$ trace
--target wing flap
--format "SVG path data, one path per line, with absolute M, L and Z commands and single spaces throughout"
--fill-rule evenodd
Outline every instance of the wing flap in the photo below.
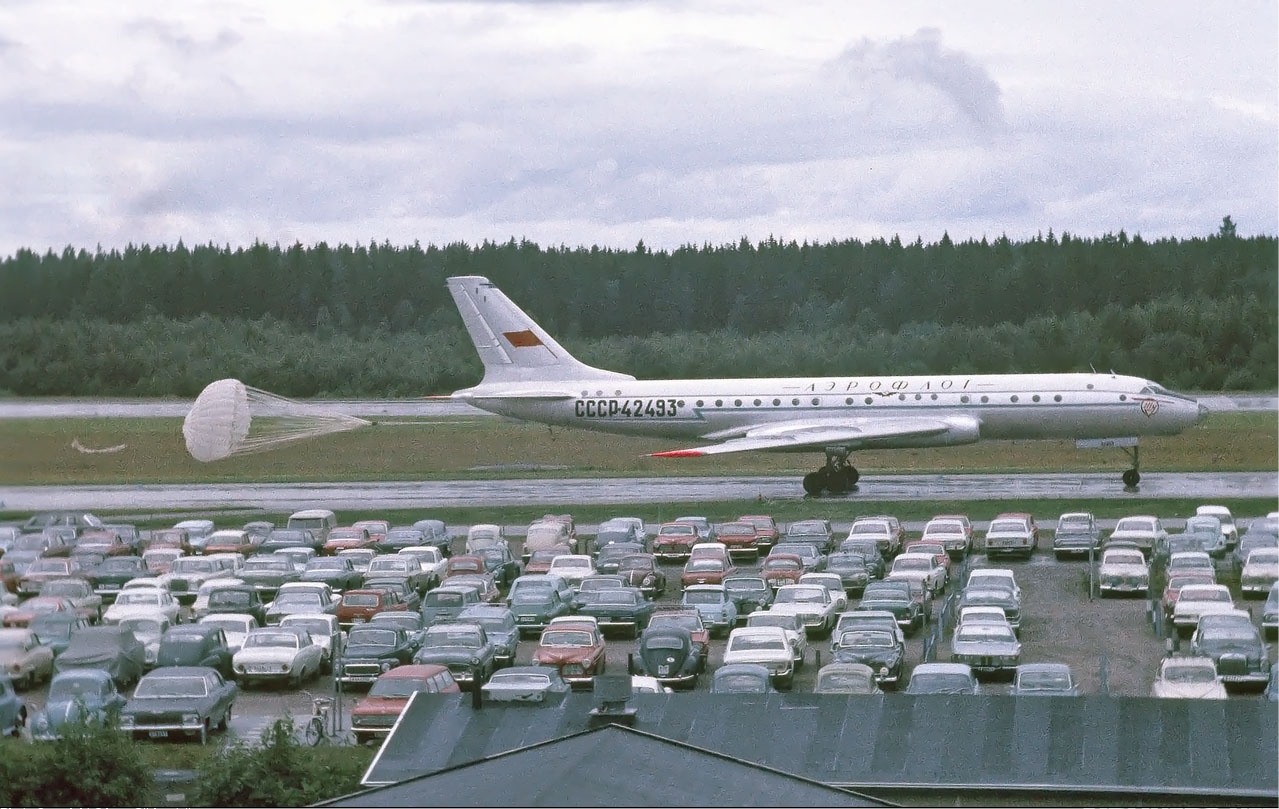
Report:
M 966 423 L 958 424 L 953 420 L 930 418 L 898 418 L 894 419 L 860 419 L 856 421 L 806 420 L 775 422 L 751 427 L 719 442 L 702 446 L 652 453 L 650 457 L 693 457 L 758 450 L 821 450 L 830 446 L 841 446 L 854 449 L 888 439 L 920 439 L 947 434 L 958 430 L 975 432 L 976 424 L 970 419 L 961 419 Z

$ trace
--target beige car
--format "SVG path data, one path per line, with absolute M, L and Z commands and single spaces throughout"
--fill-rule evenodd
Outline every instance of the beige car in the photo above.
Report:
M 40 645 L 35 633 L 31 629 L 7 628 L 0 630 L 0 665 L 14 684 L 15 689 L 24 690 L 42 681 L 50 680 L 53 672 L 54 652 L 48 647 Z

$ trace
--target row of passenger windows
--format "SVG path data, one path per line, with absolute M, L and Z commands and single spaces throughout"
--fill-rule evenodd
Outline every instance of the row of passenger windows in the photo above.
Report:
M 968 404 L 972 402 L 972 398 L 967 393 L 959 397 L 960 404 Z M 713 407 L 725 407 L 727 400 L 717 399 L 713 401 Z M 709 400 L 697 399 L 694 405 L 699 408 L 706 407 Z M 731 401 L 732 407 L 742 407 L 745 400 L 739 398 Z M 781 407 L 784 401 L 780 398 L 773 398 L 770 404 L 775 407 Z M 755 407 L 764 406 L 764 400 L 756 397 L 751 403 Z M 811 397 L 811 406 L 821 406 L 821 397 Z M 990 403 L 990 397 L 982 394 L 977 401 L 982 404 Z M 1017 403 L 1021 400 L 1018 394 L 1009 395 L 1008 402 Z M 1041 403 L 1041 397 L 1038 393 L 1030 396 L 1030 402 Z M 801 399 L 797 397 L 790 400 L 790 406 L 801 406 Z M 868 396 L 863 399 L 865 405 L 874 404 L 875 397 Z M 852 406 L 855 401 L 854 397 L 846 397 L 843 405 Z M 1063 398 L 1059 393 L 1052 396 L 1054 402 L 1062 402 Z M 897 399 L 904 402 L 908 399 L 907 394 L 898 394 Z M 918 402 L 924 398 L 923 394 L 917 393 L 912 396 Z M 932 401 L 939 400 L 939 394 L 933 393 L 928 396 Z M 584 390 L 581 395 L 584 399 L 590 397 L 590 392 Z M 685 400 L 680 399 L 677 403 L 680 408 L 685 407 Z M 596 391 L 594 395 L 601 398 L 605 395 L 603 391 Z M 1121 393 L 1118 401 L 1127 401 L 1128 397 Z M 618 390 L 614 395 L 619 397 L 623 396 Z

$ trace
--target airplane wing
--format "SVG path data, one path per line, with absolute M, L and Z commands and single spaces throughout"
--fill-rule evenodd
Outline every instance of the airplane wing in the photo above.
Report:
M 736 431 L 731 434 L 710 434 L 706 438 L 724 437 L 722 441 L 704 446 L 653 453 L 649 457 L 693 457 L 756 450 L 821 450 L 832 445 L 854 449 L 869 447 L 879 442 L 904 439 L 938 438 L 940 443 L 967 443 L 977 439 L 979 425 L 975 419 L 964 417 L 943 418 L 897 418 L 842 420 L 798 420 L 766 423 Z M 941 437 L 953 434 L 949 442 Z

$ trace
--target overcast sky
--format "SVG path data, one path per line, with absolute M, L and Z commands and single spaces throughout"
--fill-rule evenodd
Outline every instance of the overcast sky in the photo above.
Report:
M 77 0 L 5 0 L 0 18 L 0 253 L 151 244 L 433 243 L 528 240 L 548 245 L 670 248 L 768 238 L 819 241 L 847 238 L 1027 238 L 1049 230 L 1093 237 L 1122 230 L 1148 238 L 1208 236 L 1230 214 L 1242 236 L 1279 232 L 1279 14 L 1274 0 L 1223 2 L 903 2 L 791 1 L 413 2 L 409 0 L 129 0 L 118 5 Z

